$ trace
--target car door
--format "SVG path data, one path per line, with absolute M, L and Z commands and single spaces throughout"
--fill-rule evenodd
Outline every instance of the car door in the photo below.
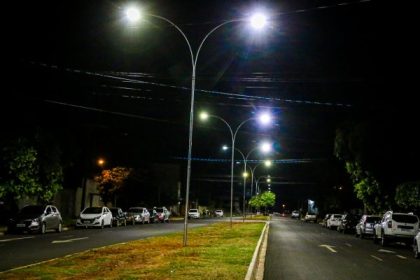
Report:
M 51 227 L 53 228 L 57 228 L 59 224 L 60 220 L 60 216 L 58 210 L 57 211 L 56 207 L 52 206 L 50 207 L 52 211 L 51 223 Z
M 112 214 L 110 210 L 106 207 L 104 207 L 105 221 L 105 223 L 103 224 L 107 225 L 111 225 L 112 221 Z
M 52 228 L 53 227 L 52 222 L 52 214 L 53 216 L 52 210 L 50 206 L 47 206 L 44 212 L 44 217 L 43 221 L 45 224 L 46 225 L 46 229 Z

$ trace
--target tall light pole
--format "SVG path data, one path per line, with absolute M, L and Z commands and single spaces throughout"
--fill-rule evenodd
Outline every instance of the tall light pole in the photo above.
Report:
M 190 54 L 192 70 L 191 75 L 191 95 L 190 110 L 189 129 L 187 174 L 186 179 L 185 208 L 184 217 L 184 227 L 183 246 L 187 246 L 188 218 L 189 191 L 190 189 L 191 163 L 193 131 L 194 115 L 194 106 L 196 74 L 196 70 L 199 53 L 203 45 L 207 39 L 214 31 L 227 24 L 237 22 L 250 22 L 251 26 L 256 29 L 262 29 L 266 24 L 267 19 L 262 13 L 258 13 L 248 18 L 244 18 L 228 20 L 223 22 L 212 29 L 204 36 L 195 54 L 186 34 L 182 31 L 183 30 L 170 20 L 162 16 L 151 14 L 144 14 L 144 15 L 162 20 L 168 23 L 176 29 L 183 37 L 187 45 Z M 137 22 L 141 19 L 143 15 L 137 7 L 133 6 L 125 8 L 125 15 L 127 20 L 132 23 Z
M 202 112 L 201 114 L 200 112 L 200 119 L 204 121 L 211 117 L 211 118 L 215 118 L 223 122 L 228 128 L 231 135 L 231 141 L 232 145 L 231 152 L 231 189 L 230 212 L 230 225 L 232 228 L 233 204 L 233 182 L 234 162 L 235 142 L 237 134 L 240 128 L 246 123 L 253 120 L 259 120 L 262 124 L 266 125 L 270 123 L 271 121 L 271 116 L 267 113 L 263 113 L 257 117 L 252 117 L 247 119 L 243 121 L 237 126 L 235 130 L 232 129 L 232 127 L 227 121 L 220 117 L 215 115 L 211 115 L 206 112 Z
M 242 151 L 237 148 L 234 149 L 241 155 L 243 159 L 244 165 L 243 180 L 244 178 L 243 187 L 243 222 L 245 221 L 246 215 L 245 209 L 246 189 L 246 180 L 248 176 L 247 167 L 247 163 L 248 159 L 252 152 L 257 151 L 255 150 L 260 149 L 263 153 L 267 153 L 271 151 L 272 144 L 267 142 L 262 142 L 260 145 L 252 149 L 245 155 Z M 228 150 L 230 148 L 229 147 L 225 145 L 221 148 L 224 150 Z M 253 173 L 251 167 L 248 167 L 251 169 L 251 173 Z

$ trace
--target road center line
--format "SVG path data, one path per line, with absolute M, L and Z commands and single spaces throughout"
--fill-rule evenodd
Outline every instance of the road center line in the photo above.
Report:
M 378 252 L 385 253 L 389 253 L 394 254 L 397 252 L 383 249 L 379 249 Z
M 345 243 L 346 246 L 351 247 L 352 247 L 352 245 L 348 243 Z
M 403 259 L 408 259 L 404 256 L 400 255 L 396 255 L 398 258 Z
M 379 261 L 383 262 L 383 259 L 380 258 L 373 255 L 370 255 L 371 257 Z
M 60 243 L 69 243 L 75 241 L 86 239 L 88 239 L 88 237 L 81 237 L 83 238 L 79 238 L 64 240 L 56 240 L 52 241 L 53 244 Z
M 8 239 L 4 239 L 0 240 L 0 242 L 7 242 L 12 241 L 25 239 L 34 238 L 34 236 L 27 236 L 29 237 L 14 238 Z

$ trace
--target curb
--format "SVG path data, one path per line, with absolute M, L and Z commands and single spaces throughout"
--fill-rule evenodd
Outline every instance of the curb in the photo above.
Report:
M 262 280 L 264 275 L 264 271 L 265 257 L 267 248 L 267 244 L 269 227 L 269 222 L 266 222 L 265 226 L 262 231 L 261 235 L 259 239 L 246 275 L 244 280 Z

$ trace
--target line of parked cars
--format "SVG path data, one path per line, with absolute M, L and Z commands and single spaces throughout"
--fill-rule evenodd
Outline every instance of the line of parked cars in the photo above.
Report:
M 413 247 L 414 258 L 420 258 L 419 254 L 420 248 L 420 242 L 419 217 L 411 213 L 395 213 L 392 211 L 387 211 L 383 216 L 375 215 L 364 215 L 360 216 L 351 214 L 326 214 L 324 218 L 321 222 L 321 225 L 329 229 L 336 229 L 340 232 L 354 232 L 356 237 L 364 238 L 371 237 L 374 243 L 380 243 L 383 247 L 393 242 L 399 242 L 403 243 L 408 247 Z
M 130 224 L 142 223 L 169 222 L 170 212 L 166 207 L 156 207 L 149 209 L 142 207 L 130 207 L 126 213 L 121 208 L 115 207 L 110 208 L 103 206 L 98 207 L 86 207 L 80 214 L 75 223 L 76 228 L 80 228 L 97 227 L 102 228 L 106 227 L 119 226 Z M 43 234 L 51 229 L 61 233 L 63 226 L 63 219 L 57 207 L 53 205 L 29 205 L 24 207 L 13 217 L 8 221 L 7 228 L 7 232 L 22 232 L 39 233 Z

